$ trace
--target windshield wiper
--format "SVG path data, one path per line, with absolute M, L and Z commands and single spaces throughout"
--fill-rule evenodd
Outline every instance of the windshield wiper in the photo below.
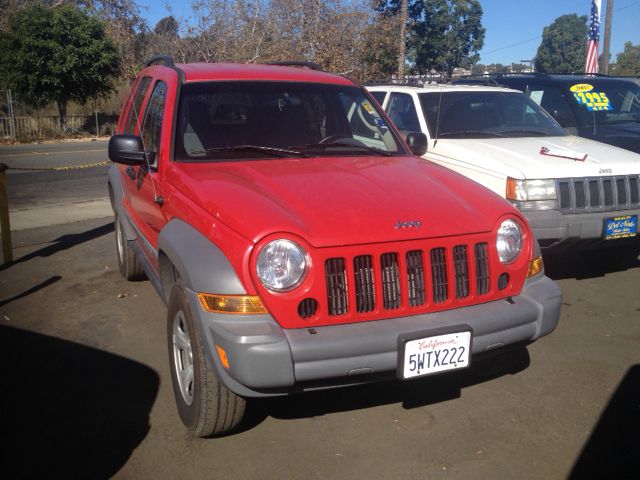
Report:
M 477 136 L 490 137 L 497 137 L 495 138 L 505 137 L 502 134 L 493 132 L 481 131 L 455 131 L 453 132 L 449 132 L 439 133 L 439 138 L 454 137 L 468 137 L 473 138 Z
M 284 158 L 289 157 L 307 157 L 309 156 L 300 151 L 286 148 L 271 147 L 255 145 L 234 145 L 236 146 L 216 147 L 206 148 L 202 150 L 191 152 L 191 154 L 208 153 L 240 152 L 257 152 L 267 154 L 272 156 Z
M 504 131 L 502 132 L 503 136 L 508 136 L 512 134 L 520 134 L 538 136 L 552 136 L 547 132 L 536 130 L 518 129 L 520 130 L 510 130 Z
M 367 146 L 363 144 L 359 144 L 344 142 L 329 142 L 325 143 L 321 143 L 298 145 L 288 147 L 293 149 L 310 150 L 327 150 L 333 147 L 347 148 L 352 149 L 363 151 L 371 152 L 377 154 L 385 156 L 390 156 L 394 155 L 390 152 Z

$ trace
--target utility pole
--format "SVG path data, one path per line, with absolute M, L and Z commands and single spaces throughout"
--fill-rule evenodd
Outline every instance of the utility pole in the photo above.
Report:
M 401 82 L 403 81 L 405 73 L 405 62 L 406 28 L 408 17 L 408 0 L 401 0 L 400 19 L 400 30 L 398 62 L 398 76 Z
M 611 32 L 612 20 L 613 4 L 613 0 L 607 0 L 606 5 L 606 14 L 605 23 L 604 42 L 601 59 L 600 72 L 603 74 L 609 74 L 609 64 L 610 46 Z

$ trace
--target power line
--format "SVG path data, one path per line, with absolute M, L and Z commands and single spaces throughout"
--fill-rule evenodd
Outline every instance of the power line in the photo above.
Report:
M 538 36 L 502 47 L 486 52 L 482 52 L 482 56 L 490 55 L 491 54 L 504 50 L 517 46 L 541 39 L 543 35 L 538 35 Z M 635 2 L 618 8 L 612 11 L 616 12 L 633 7 L 640 4 L 640 0 Z

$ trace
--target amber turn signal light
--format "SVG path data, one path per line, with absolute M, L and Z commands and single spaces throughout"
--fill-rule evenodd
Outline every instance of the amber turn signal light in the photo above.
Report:
M 219 346 L 217 344 L 216 346 L 216 350 L 220 360 L 223 367 L 228 370 L 230 367 L 227 355 L 225 350 Z
M 264 314 L 269 313 L 258 296 L 244 295 L 221 295 L 200 293 L 198 296 L 203 309 L 210 312 L 228 314 Z
M 539 274 L 543 271 L 543 260 L 541 255 L 530 260 L 529 265 L 527 277 L 532 277 Z

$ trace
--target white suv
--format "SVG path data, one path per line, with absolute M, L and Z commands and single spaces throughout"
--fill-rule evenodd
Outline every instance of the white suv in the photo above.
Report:
M 640 211 L 640 155 L 616 147 L 567 134 L 553 118 L 520 91 L 497 87 L 473 85 L 432 85 L 421 87 L 390 85 L 367 86 L 403 135 L 415 131 L 425 132 L 429 139 L 428 150 L 424 157 L 475 180 L 508 200 L 525 214 L 542 247 L 584 245 L 589 243 L 636 246 Z

